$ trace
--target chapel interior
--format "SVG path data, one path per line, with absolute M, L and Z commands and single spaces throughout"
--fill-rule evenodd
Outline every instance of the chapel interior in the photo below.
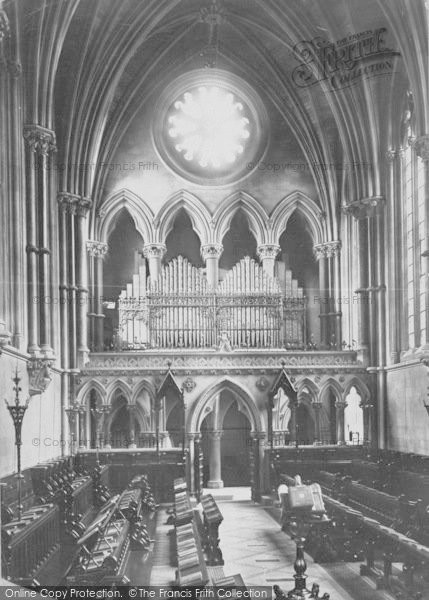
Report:
M 429 600 L 429 225 L 428 0 L 0 0 L 0 413 L 1 581 L 24 586 L 122 585 L 275 587 L 276 600 L 310 597 L 337 600 Z M 289 504 L 276 493 L 281 482 L 289 486 Z M 298 559 L 303 538 L 307 572 Z M 294 508 L 294 498 L 307 498 L 311 504 Z

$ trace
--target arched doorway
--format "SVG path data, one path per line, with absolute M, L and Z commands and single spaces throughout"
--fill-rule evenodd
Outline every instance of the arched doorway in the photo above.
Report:
M 244 387 L 228 378 L 219 382 L 205 391 L 192 409 L 187 421 L 187 432 L 193 432 L 192 440 L 196 440 L 190 450 L 193 457 L 190 469 L 190 483 L 192 491 L 201 489 L 199 481 L 199 472 L 203 470 L 203 479 L 200 483 L 205 487 L 244 486 L 251 485 L 252 497 L 257 499 L 260 495 L 263 473 L 263 445 L 259 441 L 266 436 L 262 422 L 262 414 L 253 401 L 249 392 Z M 202 457 L 198 467 L 198 457 L 200 450 Z
M 361 406 L 362 401 L 361 397 L 356 388 L 352 386 L 349 393 L 346 397 L 346 406 L 344 412 L 344 424 L 346 440 L 346 443 L 353 444 L 362 444 L 364 437 L 364 427 L 362 405 Z
M 239 486 L 250 485 L 250 471 L 249 458 L 250 436 L 250 423 L 247 417 L 243 413 L 238 410 L 237 402 L 235 400 L 231 405 L 224 417 L 223 426 L 223 433 L 221 447 L 221 462 L 222 466 L 221 475 L 225 486 Z
M 296 437 L 298 445 L 311 445 L 314 443 L 315 435 L 315 426 L 313 418 L 308 407 L 305 403 L 301 402 L 297 404 L 296 425 Z
M 250 475 L 249 450 L 251 443 L 251 427 L 249 419 L 244 412 L 239 410 L 239 403 L 233 392 L 224 389 L 214 401 L 212 409 L 203 421 L 201 425 L 203 460 L 203 482 L 205 487 L 224 487 L 249 486 L 251 481 Z

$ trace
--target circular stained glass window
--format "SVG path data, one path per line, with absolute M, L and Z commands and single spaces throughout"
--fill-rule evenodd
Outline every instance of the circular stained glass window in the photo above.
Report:
M 225 185 L 242 178 L 250 173 L 265 151 L 268 139 L 268 120 L 262 102 L 253 90 L 240 78 L 219 70 L 198 70 L 180 77 L 167 88 L 161 98 L 161 107 L 154 122 L 153 135 L 156 147 L 165 163 L 177 174 L 192 182 L 207 185 Z

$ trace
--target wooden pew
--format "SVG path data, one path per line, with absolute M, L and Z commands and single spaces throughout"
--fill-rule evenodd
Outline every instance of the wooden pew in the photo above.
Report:
M 224 564 L 222 553 L 219 547 L 219 527 L 223 519 L 223 517 L 212 495 L 207 493 L 206 495 L 201 496 L 201 504 L 203 508 L 204 526 L 204 542 L 203 546 L 207 556 L 207 563 L 209 566 L 222 565 Z
M 198 513 L 192 509 L 190 500 L 185 481 L 183 478 L 176 478 L 173 483 L 174 494 L 175 500 L 174 504 L 175 510 L 175 538 L 176 542 L 175 553 L 176 562 L 177 566 L 176 577 L 177 584 L 183 586 L 204 586 L 209 580 L 209 578 L 199 534 L 197 521 L 198 517 Z
M 34 506 L 22 513 L 20 520 L 14 519 L 2 527 L 2 552 L 5 558 L 7 578 L 17 583 L 24 584 L 33 584 L 37 579 L 38 574 L 52 555 L 59 547 L 60 534 L 59 511 L 58 507 L 53 504 Z

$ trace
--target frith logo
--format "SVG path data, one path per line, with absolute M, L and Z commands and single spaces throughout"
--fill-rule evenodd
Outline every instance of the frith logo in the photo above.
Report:
M 293 82 L 300 88 L 305 88 L 326 81 L 330 84 L 333 91 L 348 87 L 363 79 L 374 76 L 392 74 L 394 65 L 394 59 L 401 54 L 386 46 L 386 28 L 380 28 L 351 35 L 336 42 L 330 42 L 318 36 L 310 41 L 302 41 L 295 45 L 294 50 L 296 58 L 302 62 L 293 70 L 292 75 Z

